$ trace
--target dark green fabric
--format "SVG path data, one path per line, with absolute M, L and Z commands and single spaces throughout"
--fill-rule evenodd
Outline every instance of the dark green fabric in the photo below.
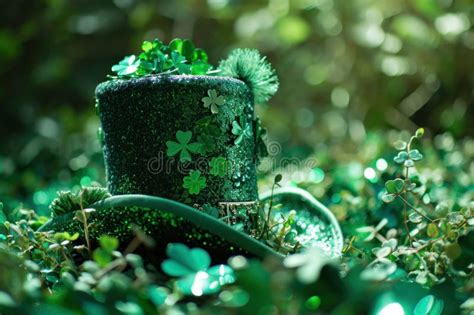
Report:
M 258 199 L 256 182 L 255 149 L 255 141 L 253 137 L 247 137 L 239 144 L 234 144 L 236 137 L 232 132 L 232 122 L 243 120 L 252 126 L 253 112 L 253 101 L 251 92 L 242 81 L 228 77 L 168 75 L 125 80 L 114 80 L 101 83 L 96 90 L 98 109 L 103 131 L 104 156 L 106 165 L 108 188 L 113 195 L 135 193 L 159 196 L 175 200 L 192 205 L 209 203 L 215 205 L 220 201 L 249 201 Z M 200 133 L 196 123 L 206 117 L 218 120 L 219 133 L 215 152 L 210 155 L 193 155 L 193 161 L 189 164 L 178 162 L 178 155 L 172 158 L 167 157 L 166 141 L 176 141 L 176 131 L 193 131 L 191 142 L 195 142 Z M 197 195 L 190 195 L 183 185 L 183 179 L 189 171 L 198 167 L 205 177 L 207 186 Z M 225 177 L 211 176 L 205 170 L 210 159 L 217 156 L 222 156 L 232 163 L 232 171 Z M 225 100 L 225 108 L 216 114 L 212 114 L 209 108 L 204 107 L 201 99 L 207 96 L 210 89 L 216 90 Z M 163 167 L 160 171 L 159 162 Z
M 144 252 L 146 258 L 156 263 L 164 257 L 167 244 L 171 242 L 178 242 L 186 244 L 191 247 L 201 247 L 211 252 L 214 259 L 224 262 L 228 257 L 239 254 L 260 257 L 271 256 L 278 257 L 282 256 L 264 244 L 224 223 L 224 222 L 178 202 L 163 198 L 143 195 L 123 195 L 107 198 L 90 206 L 97 210 L 90 214 L 87 224 L 94 227 L 89 229 L 89 235 L 95 249 L 97 241 L 101 235 L 111 235 L 119 238 L 121 249 L 125 249 L 135 237 L 134 227 L 138 230 L 152 237 L 157 242 L 153 248 Z M 66 231 L 72 234 L 78 232 L 83 239 L 83 223 L 73 219 L 76 213 L 68 213 L 51 219 L 38 229 L 41 231 L 54 231 L 59 232 Z

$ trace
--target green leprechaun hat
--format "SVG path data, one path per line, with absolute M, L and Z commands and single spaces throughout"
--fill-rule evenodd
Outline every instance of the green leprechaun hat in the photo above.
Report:
M 281 191 L 259 200 L 257 189 L 256 167 L 259 159 L 267 154 L 264 138 L 266 133 L 258 118 L 254 118 L 254 104 L 266 102 L 278 89 L 278 80 L 272 67 L 256 50 L 236 49 L 214 70 L 208 63 L 206 53 L 187 40 L 175 39 L 168 46 L 158 40 L 143 43 L 141 55 L 126 57 L 111 69 L 116 73 L 109 81 L 99 84 L 96 90 L 96 107 L 102 126 L 99 133 L 103 148 L 110 198 L 98 188 L 85 189 L 80 195 L 62 195 L 51 205 L 55 216 L 41 230 L 82 232 L 84 224 L 84 208 L 94 208 L 87 212 L 88 224 L 92 222 L 91 237 L 96 240 L 102 234 L 114 235 L 125 245 L 133 239 L 137 229 L 154 238 L 157 244 L 152 255 L 162 258 L 167 242 L 179 242 L 206 248 L 222 259 L 234 254 L 243 254 L 259 256 L 282 254 L 296 251 L 303 246 L 327 244 L 327 253 L 337 256 L 342 249 L 342 236 L 337 222 L 329 211 L 305 191 Z M 281 217 L 289 218 L 283 224 L 288 231 L 279 232 L 284 238 L 276 239 L 268 225 L 274 197 L 279 199 Z M 305 227 L 311 224 L 315 225 L 311 235 L 305 235 L 307 228 L 297 227 L 300 220 Z M 79 199 L 82 215 L 77 216 Z M 326 228 L 317 230 L 317 224 Z M 271 205 L 265 209 L 265 203 Z

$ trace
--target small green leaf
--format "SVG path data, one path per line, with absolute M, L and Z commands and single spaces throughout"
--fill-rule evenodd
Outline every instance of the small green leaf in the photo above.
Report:
M 406 142 L 401 140 L 397 140 L 394 144 L 394 147 L 398 150 L 405 150 L 407 146 L 407 143 Z
M 413 160 L 409 159 L 407 160 L 402 164 L 406 167 L 409 168 L 409 167 L 413 167 L 414 165 L 414 164 Z
M 190 40 L 186 39 L 182 42 L 182 48 L 181 53 L 186 59 L 187 60 L 191 62 L 193 58 L 195 47 L 193 43 Z
M 106 250 L 102 248 L 96 248 L 92 254 L 92 256 L 93 260 L 102 268 L 108 265 L 112 260 L 112 256 L 109 251 Z
M 84 215 L 81 210 L 77 210 L 79 211 L 75 211 L 74 221 L 75 220 L 76 220 L 80 222 L 80 223 L 84 223 L 84 217 L 85 213 Z
M 424 128 L 420 128 L 416 130 L 415 136 L 418 138 L 424 137 L 423 136 L 425 132 Z
M 385 187 L 386 187 L 388 193 L 393 194 L 399 194 L 403 191 L 405 184 L 403 180 L 399 178 L 398 178 L 394 180 L 389 180 L 385 183 Z
M 137 71 L 140 64 L 140 60 L 134 55 L 129 55 L 131 56 L 127 56 L 121 61 L 116 65 L 114 65 L 111 69 L 112 71 L 117 73 L 120 76 L 127 76 L 131 75 Z
M 445 216 L 448 212 L 449 210 L 449 206 L 447 202 L 443 202 L 442 200 L 435 208 L 435 211 L 437 215 L 441 216 Z
M 155 306 L 159 306 L 163 305 L 168 296 L 168 292 L 165 288 L 159 287 L 155 285 L 151 285 L 148 289 L 148 296 L 152 302 Z
M 183 40 L 179 38 L 174 38 L 169 44 L 169 49 L 172 50 L 176 51 L 181 54 L 183 49 Z
M 201 177 L 201 172 L 198 170 L 194 170 L 190 171 L 189 176 L 184 177 L 183 182 L 183 188 L 189 189 L 188 190 L 190 194 L 194 194 L 196 195 L 200 193 L 200 191 L 206 187 L 206 179 L 205 177 Z
M 380 259 L 380 258 L 384 258 L 390 255 L 392 251 L 393 250 L 389 247 L 381 247 L 383 248 L 379 248 L 375 253 L 376 257 Z
M 444 303 L 442 299 L 437 299 L 432 295 L 428 295 L 423 298 L 417 303 L 413 312 L 414 315 L 439 315 L 441 314 L 444 307 Z
M 282 174 L 277 174 L 274 179 L 274 183 L 276 184 L 280 182 L 281 182 L 282 178 Z
M 390 203 L 394 201 L 396 197 L 396 195 L 387 193 L 384 193 L 381 198 L 383 202 L 388 203 Z
M 202 98 L 201 100 L 203 103 L 205 108 L 210 108 L 212 114 L 216 114 L 219 113 L 219 107 L 224 105 L 225 101 L 223 96 L 222 95 L 218 95 L 216 90 L 214 89 L 209 89 L 207 92 L 208 96 Z
M 235 282 L 234 272 L 232 268 L 226 265 L 219 265 L 208 268 L 211 262 L 209 254 L 204 250 L 199 248 L 189 249 L 186 245 L 178 243 L 173 243 L 168 245 L 167 250 L 168 259 L 163 262 L 161 266 L 164 272 L 169 275 L 175 277 L 180 277 L 177 282 L 177 286 L 183 294 L 190 295 L 199 296 L 218 292 L 223 285 Z
M 118 301 L 115 305 L 116 309 L 120 311 L 122 313 L 120 314 L 129 315 L 141 315 L 145 314 L 142 309 L 137 303 L 131 302 L 127 302 Z
M 192 61 L 193 63 L 196 61 L 202 61 L 203 63 L 207 63 L 208 61 L 208 56 L 206 52 L 202 49 L 200 48 L 196 48 L 193 53 Z
M 421 223 L 423 219 L 422 216 L 415 212 L 413 212 L 409 214 L 408 218 L 410 222 L 417 224 Z
M 194 61 L 191 66 L 191 73 L 194 75 L 202 75 L 207 74 L 211 67 L 209 64 L 200 60 L 196 60 L 198 61 Z
M 190 74 L 191 72 L 191 65 L 186 63 L 186 58 L 178 53 L 174 51 L 171 54 L 174 67 L 178 70 L 179 74 Z
M 171 157 L 175 155 L 180 152 L 180 161 L 183 162 L 187 161 L 191 161 L 192 159 L 191 153 L 202 153 L 202 146 L 199 142 L 190 143 L 192 136 L 192 132 L 188 131 L 184 132 L 185 131 L 178 130 L 176 133 L 177 142 L 173 141 L 166 141 L 167 151 L 167 157 Z
M 208 272 L 202 271 L 184 277 L 177 281 L 178 286 L 183 293 L 187 295 L 202 296 L 202 295 L 211 294 L 215 293 L 219 291 L 222 285 L 233 283 L 235 280 L 234 272 L 232 268 L 226 265 L 219 265 L 209 268 Z
M 143 42 L 141 47 L 144 52 L 147 52 L 151 50 L 152 48 L 153 50 L 153 43 L 149 41 L 145 41 Z
M 423 155 L 416 149 L 412 149 L 414 150 L 410 150 L 409 154 L 409 158 L 414 161 L 418 161 L 422 159 L 423 157 Z
M 117 238 L 110 236 L 106 235 L 102 235 L 99 239 L 99 241 L 101 248 L 110 253 L 111 252 L 117 249 L 119 245 L 119 242 Z
M 16 304 L 12 297 L 7 293 L 3 291 L 0 291 L 0 306 L 9 307 L 14 307 Z
M 237 137 L 234 141 L 234 145 L 239 145 L 244 139 L 245 138 L 252 138 L 253 135 L 252 126 L 251 124 L 245 122 L 245 121 L 242 116 L 240 119 L 240 125 L 239 122 L 235 121 L 232 124 L 232 131 L 231 129 L 232 134 L 236 135 Z
M 405 151 L 400 151 L 394 159 L 395 162 L 399 164 L 403 164 L 408 158 L 408 153 Z
M 186 245 L 178 243 L 172 243 L 167 246 L 166 252 L 169 258 L 171 258 L 164 261 L 161 266 L 164 272 L 171 276 L 178 277 L 183 276 L 207 269 L 211 262 L 209 254 L 204 250 L 200 248 L 189 249 Z
M 432 238 L 437 237 L 439 230 L 436 224 L 434 223 L 429 223 L 427 227 L 427 235 Z

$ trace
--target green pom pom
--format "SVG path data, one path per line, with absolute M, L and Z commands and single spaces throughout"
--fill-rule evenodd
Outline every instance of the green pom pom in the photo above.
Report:
M 92 204 L 96 202 L 104 199 L 111 196 L 105 188 L 94 186 L 90 187 L 86 187 L 82 188 L 79 192 L 74 193 L 70 191 L 58 191 L 58 197 L 53 200 L 49 207 L 50 207 L 53 216 L 57 216 L 76 211 L 81 209 L 81 201 L 82 203 L 82 208 L 86 208 Z
M 250 88 L 254 96 L 255 103 L 263 103 L 267 101 L 277 92 L 279 84 L 274 70 L 264 56 L 262 57 L 258 51 L 254 49 L 235 49 L 229 54 L 228 58 L 221 61 L 219 65 L 220 75 L 237 78 L 245 82 Z

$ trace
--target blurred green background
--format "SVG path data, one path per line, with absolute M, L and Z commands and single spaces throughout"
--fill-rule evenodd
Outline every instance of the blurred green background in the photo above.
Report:
M 0 35 L 0 144 L 0 199 L 13 207 L 21 201 L 47 213 L 47 206 L 58 190 L 98 182 L 104 184 L 105 179 L 100 145 L 96 136 L 98 121 L 94 111 L 94 89 L 110 72 L 110 67 L 126 55 L 137 52 L 143 40 L 158 38 L 166 42 L 175 37 L 189 38 L 209 53 L 211 62 L 215 65 L 234 47 L 250 47 L 259 49 L 273 64 L 280 78 L 281 88 L 269 105 L 258 108 L 272 140 L 280 143 L 283 150 L 279 155 L 303 158 L 315 152 L 325 152 L 332 159 L 358 159 L 364 142 L 391 129 L 415 130 L 416 126 L 424 126 L 432 135 L 448 132 L 458 139 L 473 136 L 474 64 L 474 7 L 471 0 L 290 0 L 216 0 L 154 1 L 124 0 L 104 1 L 82 0 L 2 1 Z

